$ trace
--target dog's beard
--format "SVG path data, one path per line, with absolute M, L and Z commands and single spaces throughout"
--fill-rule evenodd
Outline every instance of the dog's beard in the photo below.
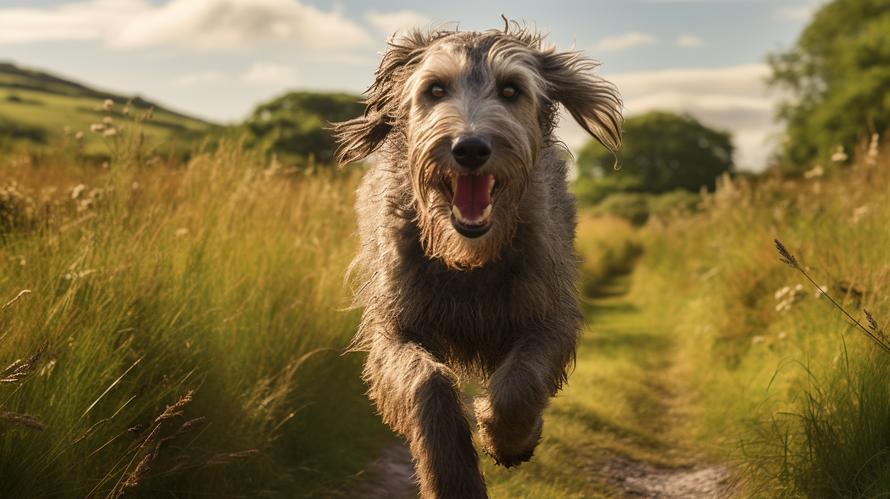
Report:
M 491 206 L 490 227 L 486 233 L 480 236 L 471 238 L 459 233 L 452 220 L 453 210 L 445 195 L 434 189 L 429 191 L 435 199 L 431 200 L 429 209 L 419 210 L 417 222 L 420 232 L 421 243 L 427 257 L 440 260 L 451 268 L 465 270 L 482 267 L 498 258 L 504 245 L 511 240 L 516 228 L 516 209 L 503 199 L 497 199 Z
M 478 268 L 498 259 L 504 247 L 512 240 L 517 228 L 520 203 L 526 190 L 533 166 L 541 151 L 540 129 L 524 127 L 519 121 L 502 119 L 504 113 L 495 113 L 487 120 L 477 122 L 476 131 L 491 139 L 493 154 L 484 165 L 473 173 L 458 167 L 453 160 L 451 149 L 452 137 L 458 136 L 467 125 L 445 106 L 433 113 L 416 115 L 424 117 L 408 126 L 407 145 L 408 172 L 422 247 L 428 258 L 438 259 L 453 269 L 469 269 Z M 471 179 L 465 175 L 481 175 Z M 492 187 L 490 192 L 479 192 Z
M 434 154 L 426 154 L 418 150 L 409 151 L 410 174 L 421 244 L 427 257 L 440 260 L 452 269 L 467 270 L 482 267 L 498 259 L 504 247 L 513 239 L 518 223 L 519 205 L 526 188 L 529 168 L 523 158 L 508 158 L 516 162 L 513 168 L 499 167 L 495 165 L 486 168 L 482 176 L 491 176 L 494 184 L 487 216 L 484 207 L 475 206 L 476 215 L 484 218 L 479 224 L 485 224 L 488 228 L 482 235 L 468 235 L 460 230 L 460 219 L 456 224 L 455 219 L 461 211 L 455 196 L 460 196 L 459 192 L 446 192 L 447 182 L 458 174 L 443 162 L 436 161 Z M 477 185 L 487 187 L 481 179 L 473 179 Z

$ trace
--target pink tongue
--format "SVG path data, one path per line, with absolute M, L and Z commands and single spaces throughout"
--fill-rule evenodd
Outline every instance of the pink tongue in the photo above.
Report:
M 452 202 L 459 210 L 464 219 L 471 220 L 477 220 L 481 218 L 486 207 L 491 204 L 490 191 L 491 176 L 487 175 L 458 175 L 456 186 Z

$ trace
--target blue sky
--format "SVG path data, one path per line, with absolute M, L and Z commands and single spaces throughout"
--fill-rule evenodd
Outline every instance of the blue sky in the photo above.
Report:
M 624 95 L 628 115 L 659 108 L 691 113 L 705 123 L 732 131 L 739 149 L 738 164 L 755 170 L 761 167 L 780 129 L 771 121 L 776 97 L 764 86 L 766 54 L 790 47 L 818 5 L 820 0 L 710 0 L 534 1 L 486 2 L 458 0 L 436 2 L 288 0 L 0 0 L 0 59 L 51 71 L 106 89 L 149 96 L 175 108 L 216 121 L 234 121 L 243 118 L 256 103 L 293 88 L 359 92 L 368 86 L 389 32 L 410 26 L 458 22 L 463 30 L 501 27 L 501 13 L 543 29 L 558 48 L 580 48 L 602 63 L 601 74 L 615 82 Z M 585 138 L 578 128 L 567 123 L 559 130 L 571 147 L 579 146 Z

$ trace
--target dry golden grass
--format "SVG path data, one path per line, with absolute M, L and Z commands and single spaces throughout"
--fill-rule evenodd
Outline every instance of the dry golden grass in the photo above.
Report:
M 351 205 L 357 174 L 282 175 L 234 143 L 196 154 L 186 165 L 138 152 L 126 144 L 106 167 L 84 163 L 64 154 L 40 157 L 10 156 L 3 159 L 4 189 L 0 195 L 0 352 L 0 365 L 9 365 L 0 377 L 0 496 L 117 496 L 125 491 L 149 496 L 157 493 L 226 495 L 259 493 L 287 497 L 347 491 L 352 479 L 388 437 L 364 397 L 357 355 L 340 356 L 355 328 L 356 312 L 342 310 L 349 301 L 342 277 L 355 248 Z
M 878 318 L 890 317 L 890 296 L 883 292 L 890 281 L 890 236 L 886 229 L 890 214 L 885 195 L 890 184 L 890 158 L 872 153 L 848 168 L 827 173 L 818 167 L 799 180 L 770 177 L 721 181 L 716 193 L 705 198 L 702 214 L 648 227 L 638 278 L 647 284 L 637 289 L 636 300 L 672 322 L 672 334 L 679 343 L 678 368 L 694 392 L 691 436 L 717 455 L 736 461 L 746 481 L 746 494 L 758 496 L 851 497 L 885 495 L 890 491 L 890 400 L 887 396 L 890 361 L 880 345 L 880 324 L 871 326 L 865 308 Z M 778 238 L 785 244 L 782 255 L 777 254 L 772 240 Z M 848 317 L 831 305 L 833 301 L 850 312 Z

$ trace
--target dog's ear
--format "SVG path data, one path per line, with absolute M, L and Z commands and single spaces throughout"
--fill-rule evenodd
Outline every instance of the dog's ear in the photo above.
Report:
M 547 93 L 550 100 L 561 103 L 577 122 L 592 136 L 615 154 L 621 145 L 622 105 L 621 99 L 615 86 L 592 73 L 599 64 L 585 57 L 578 51 L 558 52 L 551 47 L 541 52 L 541 72 L 548 85 Z
M 338 165 L 342 167 L 350 163 L 362 160 L 380 147 L 386 137 L 392 129 L 392 125 L 386 121 L 384 116 L 379 113 L 366 111 L 364 115 L 344 122 L 333 123 L 331 129 L 335 139 L 339 143 L 336 152 L 336 158 Z
M 406 79 L 421 58 L 423 50 L 429 43 L 429 36 L 418 31 L 413 31 L 404 35 L 398 40 L 391 40 L 387 51 L 383 56 L 379 67 L 375 73 L 375 80 L 366 92 L 365 111 L 363 115 L 348 121 L 332 124 L 333 134 L 339 145 L 336 154 L 337 163 L 341 166 L 363 159 L 379 148 L 399 121 L 403 112 L 401 99 Z

